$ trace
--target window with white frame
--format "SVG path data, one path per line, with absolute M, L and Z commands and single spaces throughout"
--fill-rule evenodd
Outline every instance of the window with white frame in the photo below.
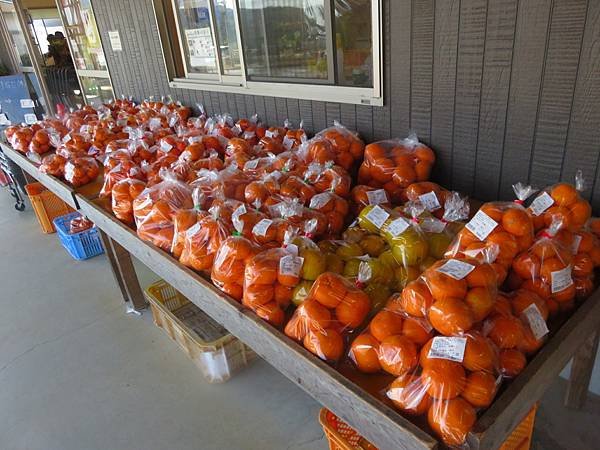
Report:
M 173 87 L 202 89 L 263 95 L 378 105 L 382 105 L 381 54 L 382 35 L 381 22 L 381 0 L 153 0 L 169 78 Z

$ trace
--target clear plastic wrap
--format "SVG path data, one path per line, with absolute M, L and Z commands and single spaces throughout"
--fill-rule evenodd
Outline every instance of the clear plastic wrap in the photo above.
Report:
M 44 173 L 60 178 L 64 177 L 64 172 L 65 166 L 67 159 L 62 156 L 55 154 L 47 155 L 43 158 L 39 167 L 40 172 Z
M 458 234 L 446 252 L 446 256 L 466 254 L 491 245 L 498 245 L 499 252 L 495 262 L 507 270 L 519 252 L 527 250 L 533 244 L 534 232 L 532 218 L 522 204 L 535 191 L 529 186 L 518 183 L 512 186 L 518 199 L 513 202 L 490 202 L 483 204 L 474 216 Z
M 379 205 L 387 207 L 391 207 L 391 203 L 388 194 L 384 189 L 371 187 L 366 185 L 358 185 L 353 187 L 350 194 L 352 211 L 357 216 L 365 207 L 369 205 Z
M 324 138 L 329 141 L 335 154 L 334 159 L 335 163 L 347 170 L 349 170 L 353 167 L 354 163 L 362 160 L 365 148 L 365 144 L 360 138 L 357 133 L 349 130 L 340 123 L 334 120 L 334 126 L 325 129 L 319 132 L 316 136 Z
M 364 152 L 364 160 L 359 170 L 357 183 L 385 189 L 393 203 L 400 203 L 404 197 L 404 191 L 411 183 L 427 181 L 435 160 L 435 155 L 431 148 L 420 142 L 415 134 L 411 134 L 405 139 L 395 139 L 372 143 L 367 145 Z
M 584 189 L 584 181 L 581 171 L 578 171 L 575 180 L 575 186 L 568 183 L 559 183 L 544 189 L 537 195 L 530 205 L 528 209 L 532 216 L 536 232 L 550 226 L 555 218 L 560 220 L 563 228 L 573 232 L 579 231 L 591 217 L 592 209 L 590 204 L 580 196 L 579 192 Z
M 217 205 L 210 208 L 209 215 L 199 220 L 196 224 L 187 229 L 185 233 L 185 240 L 183 249 L 180 258 L 181 263 L 198 271 L 210 274 L 212 269 L 216 253 L 226 239 L 232 232 L 231 226 L 224 220 L 220 216 L 220 209 Z
M 152 186 L 147 187 L 133 202 L 133 211 L 138 234 L 143 240 L 151 242 L 158 247 L 166 251 L 170 251 L 173 242 L 174 232 L 173 217 L 179 209 L 192 209 L 193 205 L 191 190 L 187 185 L 177 180 L 176 176 L 163 169 L 161 182 Z
M 326 361 L 336 362 L 343 356 L 346 336 L 363 324 L 371 309 L 371 303 L 368 296 L 351 282 L 340 275 L 326 271 L 316 279 L 306 298 L 296 310 L 285 328 L 285 334 L 291 338 L 301 343 L 311 352 Z
M 125 160 L 104 174 L 103 185 L 99 193 L 99 197 L 104 198 L 110 197 L 112 194 L 112 189 L 117 182 L 128 178 L 134 178 L 145 182 L 145 174 L 140 167 L 135 164 L 134 162 Z
M 300 233 L 304 234 L 313 239 L 317 239 L 325 235 L 327 228 L 327 220 L 324 214 L 317 211 L 304 207 L 299 199 L 294 198 L 292 199 L 283 199 L 279 202 L 269 207 L 269 213 L 272 218 L 280 218 L 288 221 L 290 225 L 298 228 Z
M 35 131 L 30 142 L 28 146 L 28 152 L 33 154 L 42 155 L 46 153 L 51 150 L 50 138 L 49 133 L 43 129 Z
M 347 170 L 340 166 L 327 163 L 325 164 L 311 163 L 306 170 L 303 177 L 305 181 L 311 184 L 317 192 L 333 192 L 342 197 L 347 198 L 350 194 L 352 179 Z
M 444 216 L 446 199 L 450 196 L 450 192 L 439 185 L 435 183 L 427 181 L 421 182 L 413 183 L 407 187 L 404 193 L 407 201 L 420 201 L 425 206 L 426 210 L 438 219 L 442 219 Z
M 327 220 L 327 228 L 326 235 L 330 238 L 339 236 L 344 228 L 349 211 L 349 205 L 347 200 L 332 192 L 327 192 L 327 191 L 315 195 L 310 199 L 309 208 L 324 214 Z
M 572 253 L 573 241 L 566 244 L 558 235 L 562 226 L 561 219 L 555 218 L 550 227 L 540 232 L 532 246 L 528 250 L 521 253 L 515 258 L 512 264 L 512 272 L 521 280 L 520 287 L 536 293 L 546 301 L 551 312 L 556 312 L 563 307 L 569 307 L 575 297 L 576 289 L 573 280 L 573 257 Z
M 245 237 L 241 235 L 245 224 L 241 218 L 237 218 L 233 222 L 235 230 L 234 235 L 227 237 L 217 251 L 215 256 L 211 274 L 211 278 L 215 286 L 238 301 L 242 300 L 243 294 L 244 274 L 246 265 L 260 250 L 259 246 Z
M 69 221 L 69 234 L 76 234 L 89 229 L 93 227 L 94 223 L 84 216 L 79 216 L 74 218 Z
M 82 157 L 69 160 L 65 165 L 64 170 L 64 179 L 74 187 L 79 187 L 95 180 L 99 174 L 99 168 L 95 159 L 88 157 Z
M 121 221 L 129 225 L 134 225 L 133 202 L 144 190 L 146 188 L 146 184 L 142 180 L 128 178 L 119 181 L 114 184 L 112 188 L 111 203 L 111 207 L 114 215 Z

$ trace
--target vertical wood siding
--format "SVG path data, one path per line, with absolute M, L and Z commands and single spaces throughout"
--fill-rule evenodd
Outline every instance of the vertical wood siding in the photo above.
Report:
M 593 0 L 384 0 L 384 106 L 380 107 L 169 88 L 151 0 L 92 0 L 116 94 L 133 95 L 136 99 L 169 94 L 192 107 L 201 102 L 209 113 L 227 112 L 236 117 L 258 115 L 269 123 L 280 124 L 287 118 L 296 125 L 301 121 L 309 132 L 318 131 L 337 120 L 357 131 L 367 140 L 403 137 L 412 129 L 439 155 L 433 178 L 445 185 L 483 199 L 513 198 L 511 185 L 517 181 L 527 181 L 539 187 L 562 180 L 572 180 L 577 169 L 583 169 L 587 189 L 584 195 L 592 201 L 596 213 L 600 213 L 600 23 L 600 2 Z M 119 30 L 123 45 L 123 52 L 113 52 L 108 42 L 108 31 Z

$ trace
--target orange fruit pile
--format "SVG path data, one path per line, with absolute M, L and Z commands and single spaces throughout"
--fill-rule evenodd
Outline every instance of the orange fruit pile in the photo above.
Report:
M 448 336 L 469 331 L 476 324 L 484 320 L 493 310 L 497 292 L 497 276 L 492 265 L 469 258 L 443 259 L 435 263 L 424 272 L 420 278 L 409 283 L 402 292 L 401 301 L 404 310 L 411 316 L 427 318 L 434 329 L 441 334 Z M 466 274 L 449 274 L 446 269 L 458 265 L 465 268 Z
M 413 371 L 401 374 L 391 383 L 386 392 L 387 396 L 400 411 L 412 415 L 427 415 L 428 422 L 435 433 L 449 446 L 458 446 L 463 444 L 476 419 L 476 409 L 488 407 L 492 403 L 497 391 L 496 377 L 498 362 L 498 355 L 492 341 L 478 332 L 472 332 L 451 338 L 439 337 L 430 339 L 422 346 L 419 356 L 419 367 Z M 438 339 L 447 342 L 454 340 L 459 343 L 458 347 L 463 349 L 462 354 L 443 353 L 440 349 Z
M 553 221 L 557 219 L 561 221 L 563 228 L 573 232 L 579 231 L 586 223 L 591 216 L 592 210 L 591 205 L 585 199 L 581 198 L 577 190 L 573 185 L 566 183 L 559 183 L 542 191 L 533 201 L 529 208 L 530 213 L 531 213 L 536 231 L 550 226 Z
M 103 185 L 99 193 L 99 197 L 104 198 L 110 198 L 112 194 L 112 189 L 116 183 L 127 178 L 134 178 L 145 182 L 145 175 L 139 166 L 137 166 L 132 160 L 125 160 L 109 171 L 104 173 L 103 180 Z
M 225 240 L 231 233 L 232 229 L 229 221 L 224 220 L 220 215 L 220 208 L 212 207 L 209 215 L 204 217 L 185 231 L 185 239 L 183 249 L 179 259 L 181 263 L 195 270 L 209 274 L 213 266 L 214 259 L 217 252 Z
M 338 236 L 343 230 L 349 210 L 349 205 L 347 200 L 332 192 L 322 192 L 312 197 L 308 207 L 321 213 L 325 216 L 327 223 L 327 229 L 326 234 L 329 236 Z
M 446 253 L 446 256 L 465 254 L 470 255 L 484 249 L 488 249 L 492 246 L 497 246 L 498 250 L 493 266 L 498 274 L 498 285 L 502 284 L 506 278 L 509 269 L 514 259 L 519 253 L 528 249 L 532 245 L 534 238 L 534 232 L 532 220 L 525 208 L 519 204 L 512 202 L 489 202 L 484 204 L 471 220 L 458 234 Z M 481 230 L 480 239 L 472 230 Z M 488 224 L 487 228 L 478 226 L 482 221 Z
M 64 169 L 64 179 L 74 187 L 80 187 L 93 181 L 99 176 L 99 166 L 93 158 L 85 157 L 80 158 L 75 158 L 66 162 Z
M 300 282 L 300 273 L 302 266 L 302 260 L 293 253 L 283 248 L 272 248 L 259 253 L 246 262 L 244 273 L 242 303 L 257 313 L 257 315 L 277 327 L 284 325 L 285 311 L 291 301 L 294 287 Z
M 360 184 L 352 188 L 350 195 L 352 210 L 353 214 L 357 215 L 367 206 L 373 204 L 378 204 L 382 206 L 390 207 L 391 205 L 387 191 L 381 188 L 376 188 L 369 186 Z
M 218 288 L 238 301 L 242 301 L 245 268 L 247 263 L 260 252 L 259 247 L 248 239 L 242 236 L 230 236 L 223 241 L 222 245 L 217 251 L 215 256 L 211 274 L 211 278 L 213 282 Z
M 29 152 L 32 152 L 41 155 L 48 152 L 51 148 L 49 135 L 47 131 L 42 129 L 35 132 L 30 143 L 28 147 Z
M 340 124 L 334 126 L 323 130 L 316 135 L 330 142 L 334 157 L 331 159 L 338 165 L 349 171 L 353 167 L 354 163 L 362 159 L 365 148 L 364 142 L 359 138 L 357 134 L 352 132 Z
M 404 197 L 404 191 L 413 183 L 427 181 L 435 160 L 435 154 L 430 148 L 419 142 L 414 136 L 403 140 L 389 140 L 368 144 L 365 149 L 363 162 L 358 172 L 358 183 L 367 185 L 377 188 L 382 188 L 387 191 L 392 202 L 396 203 L 401 202 Z
M 44 157 L 39 168 L 40 172 L 45 173 L 61 179 L 64 175 L 64 169 L 67 159 L 57 154 L 51 154 Z
M 400 376 L 406 374 L 415 369 L 418 361 L 418 350 L 432 337 L 431 328 L 425 320 L 410 316 L 402 308 L 399 294 L 393 294 L 382 310 L 375 315 L 364 332 L 353 340 L 350 348 L 349 355 L 359 371 L 366 373 L 375 373 L 382 370 L 393 375 Z
M 551 312 L 556 312 L 560 309 L 570 308 L 575 297 L 576 289 L 572 279 L 572 236 L 570 235 L 566 243 L 561 235 L 550 229 L 540 233 L 533 245 L 528 250 L 521 253 L 515 258 L 512 264 L 512 279 L 513 285 L 534 292 L 546 301 Z M 584 258 L 585 262 L 593 266 L 591 258 Z
M 304 180 L 312 185 L 317 192 L 333 192 L 342 197 L 347 198 L 350 194 L 352 179 L 347 170 L 342 167 L 337 165 L 319 164 L 310 164 L 304 172 Z
M 112 188 L 111 198 L 111 208 L 115 216 L 121 221 L 129 225 L 134 225 L 133 203 L 134 199 L 138 197 L 146 187 L 146 184 L 142 181 L 137 179 L 127 178 L 115 183 Z
M 296 341 L 303 343 L 304 347 L 322 359 L 328 361 L 337 361 L 343 355 L 345 334 L 361 326 L 371 309 L 371 303 L 368 296 L 349 281 L 340 275 L 330 272 L 325 272 L 316 279 L 307 297 L 296 310 L 285 328 L 285 334 Z

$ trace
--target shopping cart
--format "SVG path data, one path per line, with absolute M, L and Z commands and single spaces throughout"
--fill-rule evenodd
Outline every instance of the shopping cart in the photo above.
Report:
M 4 176 L 0 177 L 5 182 L 1 185 L 8 187 L 8 190 L 15 200 L 15 209 L 19 211 L 24 211 L 25 207 L 25 198 L 24 189 L 25 181 L 21 169 L 8 158 L 7 158 L 0 147 L 0 170 Z

